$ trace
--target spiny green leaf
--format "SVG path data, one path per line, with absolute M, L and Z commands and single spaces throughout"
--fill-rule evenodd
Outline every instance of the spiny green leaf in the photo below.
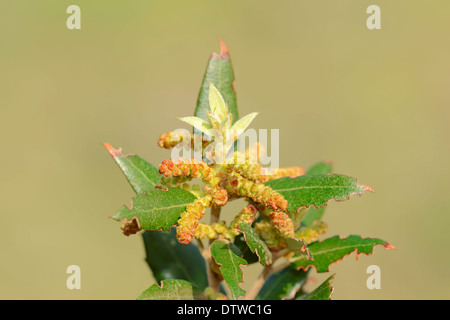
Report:
M 311 226 L 314 221 L 322 219 L 323 215 L 325 211 L 326 207 L 318 208 L 310 207 L 312 208 L 309 208 L 306 214 L 301 221 L 302 226 Z M 307 171 L 307 175 L 328 174 L 332 173 L 332 165 L 329 163 L 320 162 L 322 163 L 318 163 L 312 167 Z
M 240 267 L 242 265 L 247 265 L 247 261 L 241 258 L 241 251 L 233 244 L 223 242 L 225 241 L 216 240 L 211 247 L 211 253 L 214 260 L 220 267 L 220 271 L 225 281 L 230 289 L 232 296 L 234 300 L 238 299 L 241 296 L 245 296 L 245 291 L 239 286 L 243 281 L 243 273 Z
M 157 282 L 168 279 L 179 279 L 188 281 L 201 290 L 205 289 L 208 285 L 205 263 L 205 261 L 197 246 L 191 243 L 186 245 L 180 244 L 176 238 L 176 229 L 172 228 L 169 232 L 153 231 L 146 231 L 142 233 L 146 252 L 146 260 L 152 271 L 154 277 Z
M 134 155 L 122 156 L 121 149 L 117 150 L 112 147 L 109 143 L 102 143 L 115 161 L 119 166 L 129 182 L 135 192 L 139 194 L 152 189 L 160 183 L 161 177 L 157 169 L 149 163 L 138 156 Z
M 185 211 L 186 206 L 194 201 L 197 198 L 192 194 L 185 190 L 177 188 L 168 188 L 167 191 L 156 189 L 151 190 L 146 193 L 138 195 L 132 199 L 131 208 L 123 206 L 112 219 L 120 221 L 123 219 L 130 221 L 136 218 L 141 229 L 146 230 L 161 230 L 168 231 L 175 224 L 179 218 L 181 213 Z
M 296 300 L 330 300 L 334 289 L 335 288 L 331 287 L 331 282 L 334 280 L 335 274 L 333 274 L 318 287 L 315 290 L 308 294 L 303 294 L 296 298 Z
M 244 236 L 244 240 L 245 240 L 252 253 L 255 253 L 258 257 L 260 263 L 264 266 L 272 263 L 272 258 L 270 250 L 266 244 L 256 232 L 252 227 L 244 223 L 239 224 L 239 228 L 242 232 Z
M 160 286 L 154 284 L 147 289 L 138 296 L 137 300 L 194 300 L 199 293 L 192 285 L 192 284 L 184 280 L 177 280 L 171 279 L 162 281 Z
M 259 292 L 255 300 L 291 300 L 295 298 L 296 294 L 306 282 L 307 278 L 308 271 L 298 270 L 290 266 L 289 266 L 275 273 L 274 273 L 268 278 Z
M 319 175 L 305 175 L 294 178 L 286 177 L 269 181 L 264 183 L 275 191 L 283 195 L 288 202 L 288 211 L 295 212 L 300 208 L 306 208 L 312 206 L 319 208 L 327 205 L 330 200 L 341 201 L 349 199 L 354 194 L 362 195 L 366 190 L 374 192 L 370 187 L 358 184 L 356 179 L 348 176 L 337 174 L 323 174 Z
M 320 242 L 315 242 L 309 245 L 308 247 L 314 260 L 309 260 L 304 256 L 295 256 L 290 260 L 295 268 L 306 270 L 311 267 L 315 267 L 318 273 L 328 272 L 330 265 L 338 262 L 351 253 L 356 252 L 357 256 L 362 253 L 369 255 L 373 253 L 374 247 L 378 246 L 382 246 L 387 249 L 393 249 L 394 247 L 387 242 L 376 238 L 362 238 L 356 235 L 351 235 L 346 238 L 341 239 L 338 235 Z
M 238 120 L 238 113 L 236 99 L 236 94 L 233 87 L 234 75 L 229 53 L 224 43 L 220 40 L 221 48 L 220 54 L 214 53 L 210 57 L 206 71 L 204 76 L 202 86 L 198 98 L 196 109 L 194 115 L 203 119 L 209 121 L 207 110 L 210 110 L 209 95 L 210 81 L 215 86 L 222 96 L 228 107 L 228 111 L 232 114 L 232 124 Z

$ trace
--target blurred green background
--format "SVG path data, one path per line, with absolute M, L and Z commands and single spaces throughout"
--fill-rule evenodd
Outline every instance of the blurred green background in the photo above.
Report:
M 0 235 L 0 299 L 133 299 L 154 281 L 144 261 L 144 250 L 140 235 L 124 237 L 117 222 L 109 219 L 134 194 L 122 174 L 100 143 L 108 142 L 127 153 L 136 153 L 157 166 L 170 153 L 155 146 L 159 134 L 185 126 L 175 117 L 192 115 L 209 54 L 219 50 L 218 36 L 226 42 L 233 60 L 240 115 L 259 110 L 253 128 L 280 128 L 280 160 L 282 166 L 299 164 L 307 168 L 319 161 L 332 160 L 336 172 L 354 176 L 375 189 L 376 193 L 329 205 L 324 220 L 330 225 L 328 236 L 356 234 L 385 239 L 398 247 L 394 252 L 376 248 L 373 256 L 349 257 L 330 269 L 336 273 L 334 299 L 450 299 L 448 230 L 449 226 L 450 98 L 448 86 L 450 82 L 449 1 L 364 0 L 318 1 L 205 0 L 175 1 L 30 1 L 2 1 L 0 13 L 0 127 L 2 152 L 0 185 L 2 228 Z M 366 9 L 371 3 L 381 6 L 382 29 L 370 31 L 366 26 Z M 68 30 L 66 8 L 72 4 L 81 6 L 82 30 Z M 73 263 L 81 267 L 81 290 L 68 290 L 66 268 Z M 366 268 L 373 264 L 381 266 L 381 290 L 368 290 Z M 244 267 L 245 279 L 252 280 L 257 266 Z M 325 279 L 326 275 L 317 275 L 317 281 Z

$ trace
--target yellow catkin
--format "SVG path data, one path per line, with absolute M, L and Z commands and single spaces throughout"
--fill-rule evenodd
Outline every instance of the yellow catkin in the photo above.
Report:
M 266 182 L 266 175 L 264 175 L 261 165 L 255 161 L 255 163 L 251 163 L 248 155 L 236 151 L 233 155 L 233 164 L 228 165 L 227 169 L 230 171 L 233 170 L 238 173 L 243 177 L 249 180 L 256 182 Z
M 277 230 L 274 225 L 274 224 L 267 220 L 262 220 L 258 222 L 256 222 L 254 227 L 256 232 L 257 232 L 270 248 L 274 248 L 285 247 L 285 245 Z
M 206 224 L 200 223 L 197 227 L 195 231 L 194 237 L 197 239 L 206 239 L 204 238 L 213 239 L 217 236 L 217 234 L 211 226 Z
M 293 238 L 295 237 L 293 221 L 291 220 L 287 214 L 281 211 L 274 211 L 269 214 L 269 217 L 272 222 L 281 235 L 288 238 Z
M 191 139 L 190 135 L 181 134 L 172 132 L 168 132 L 168 133 L 161 134 L 157 143 L 160 148 L 171 149 L 178 145 L 180 143 L 184 141 L 190 141 Z
M 240 233 L 239 232 L 236 228 L 240 225 L 238 224 L 244 223 L 248 225 L 250 225 L 255 221 L 256 217 L 257 209 L 251 204 L 250 203 L 247 207 L 243 208 L 239 214 L 231 221 L 229 228 L 231 233 L 235 236 L 236 236 Z
M 196 162 L 194 158 L 188 160 L 185 159 L 173 160 L 172 159 L 164 160 L 159 167 L 159 173 L 167 177 L 180 177 L 199 178 L 203 178 L 203 181 L 208 184 L 213 188 L 217 187 L 220 182 L 220 179 L 217 175 L 215 169 L 209 166 L 204 162 Z
M 304 175 L 306 174 L 305 170 L 302 167 L 298 166 L 292 166 L 290 167 L 280 168 L 276 170 L 269 171 L 265 174 L 267 174 L 266 179 L 268 180 L 272 180 L 284 177 L 288 177 L 293 178 Z
M 176 229 L 176 236 L 178 241 L 183 244 L 189 244 L 194 236 L 197 228 L 199 224 L 199 220 L 203 217 L 207 208 L 211 206 L 211 196 L 208 195 L 200 199 L 196 199 L 193 203 L 186 206 L 186 211 L 181 214 L 178 221 L 178 225 Z
M 243 177 L 238 173 L 234 172 L 229 174 L 225 185 L 228 192 L 241 196 L 250 198 L 254 201 L 258 203 L 262 204 L 275 210 L 286 210 L 288 203 L 282 195 L 274 191 L 269 187 L 259 182 L 254 182 Z
M 196 135 L 190 134 L 184 131 L 180 132 L 170 132 L 161 134 L 159 138 L 157 143 L 160 148 L 171 149 L 177 146 L 181 143 L 184 148 L 192 148 L 198 150 L 205 148 L 211 142 L 207 140 L 203 140 L 203 135 Z
M 302 239 L 308 244 L 309 244 L 316 241 L 320 239 L 321 235 L 325 234 L 328 230 L 328 227 L 326 223 L 322 221 L 314 221 L 312 225 L 307 227 L 303 227 L 298 230 L 295 234 L 296 238 L 298 238 Z
M 214 239 L 218 237 L 220 235 L 224 237 L 229 239 L 233 237 L 229 230 L 222 221 L 218 223 L 215 223 L 211 225 L 200 223 L 197 227 L 195 231 L 194 238 L 199 239 L 203 239 L 207 238 L 210 239 Z
M 206 186 L 205 185 L 204 189 L 206 193 L 211 195 L 212 199 L 213 206 L 220 207 L 226 205 L 228 201 L 228 193 L 226 189 L 219 187 L 213 188 Z

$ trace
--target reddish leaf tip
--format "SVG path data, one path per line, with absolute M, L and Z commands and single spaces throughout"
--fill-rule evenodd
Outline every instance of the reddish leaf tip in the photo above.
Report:
M 113 158 L 114 158 L 121 155 L 122 149 L 120 148 L 117 150 L 112 147 L 111 144 L 107 143 L 102 143 L 102 144 L 107 150 Z
M 373 193 L 375 193 L 375 190 L 370 187 L 371 186 L 366 185 L 362 186 L 364 187 L 363 191 L 369 191 Z
M 384 244 L 384 248 L 390 250 L 394 250 L 396 249 L 395 246 L 387 242 Z
M 227 47 L 221 38 L 218 38 L 220 45 L 220 56 L 223 57 L 229 57 L 229 52 Z

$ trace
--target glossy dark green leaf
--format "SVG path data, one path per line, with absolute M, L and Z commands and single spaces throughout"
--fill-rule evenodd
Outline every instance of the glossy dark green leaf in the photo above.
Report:
M 295 298 L 296 294 L 306 282 L 307 278 L 308 271 L 298 270 L 290 266 L 289 266 L 278 272 L 274 273 L 268 278 L 259 292 L 256 298 L 258 300 L 290 300 Z
M 163 280 L 170 279 L 176 279 L 188 281 L 198 288 L 204 290 L 208 285 L 205 261 L 198 247 L 192 243 L 185 245 L 179 243 L 176 238 L 176 229 L 172 228 L 169 232 L 153 231 L 146 231 L 142 233 L 146 252 L 146 260 L 152 272 L 155 279 L 158 283 Z
M 121 149 L 117 150 L 112 147 L 109 143 L 104 143 L 104 145 L 107 150 L 121 169 L 124 174 L 132 187 L 137 194 L 142 193 L 146 191 L 151 190 L 160 183 L 161 176 L 156 168 L 146 161 L 136 155 L 129 155 L 125 156 L 121 154 Z
M 387 249 L 393 249 L 394 247 L 384 240 L 373 238 L 362 238 L 356 235 L 352 235 L 342 240 L 338 235 L 320 242 L 315 242 L 309 245 L 308 247 L 314 260 L 309 260 L 303 255 L 295 256 L 291 258 L 292 266 L 297 269 L 307 270 L 311 267 L 315 267 L 318 273 L 328 272 L 331 265 L 340 261 L 346 256 L 352 254 L 354 251 L 358 255 L 362 253 L 368 255 L 373 254 L 374 247 L 378 246 L 382 246 Z
M 323 215 L 325 211 L 326 207 L 318 208 L 310 207 L 312 208 L 309 208 L 305 216 L 302 218 L 301 223 L 304 226 L 311 226 L 314 221 L 322 219 Z M 312 167 L 307 171 L 307 175 L 328 174 L 332 173 L 332 165 L 329 163 L 320 162 L 322 163 L 318 163 Z
M 252 227 L 244 223 L 239 224 L 239 229 L 243 233 L 245 241 L 253 254 L 254 252 L 258 257 L 260 263 L 264 266 L 272 263 L 272 256 L 270 251 L 268 247 L 265 242 L 261 238 Z
M 245 292 L 240 286 L 243 282 L 243 273 L 240 267 L 242 265 L 247 265 L 247 261 L 242 258 L 240 250 L 232 243 L 225 243 L 224 241 L 216 240 L 211 246 L 211 253 L 214 260 L 220 267 L 220 271 L 231 292 L 233 300 L 237 300 L 240 296 L 244 296 Z
M 184 280 L 172 279 L 162 281 L 160 287 L 158 284 L 154 284 L 147 289 L 138 296 L 137 300 L 194 300 L 199 293 L 192 285 L 192 284 Z
M 210 57 L 203 80 L 201 89 L 198 98 L 196 109 L 194 115 L 207 121 L 209 121 L 206 111 L 210 110 L 209 101 L 209 93 L 210 81 L 216 87 L 222 96 L 226 103 L 229 111 L 232 115 L 232 124 L 238 120 L 238 113 L 236 99 L 236 95 L 233 84 L 234 78 L 234 74 L 229 53 L 224 43 L 220 40 L 221 48 L 220 54 L 214 53 Z
M 335 274 L 333 274 L 318 287 L 315 290 L 310 293 L 301 295 L 296 298 L 296 300 L 330 300 L 334 289 L 331 285 L 331 282 L 334 280 Z
M 181 213 L 185 211 L 186 206 L 194 201 L 197 198 L 192 194 L 185 190 L 177 188 L 168 188 L 167 191 L 156 189 L 151 190 L 146 193 L 135 196 L 132 200 L 130 208 L 123 206 L 112 219 L 120 221 L 124 219 L 130 221 L 136 218 L 141 229 L 146 230 L 161 230 L 168 231 L 171 227 L 177 223 Z
M 326 206 L 330 200 L 341 201 L 349 199 L 354 194 L 362 195 L 366 190 L 373 191 L 370 187 L 358 184 L 356 179 L 348 176 L 337 174 L 323 174 L 319 175 L 305 175 L 294 178 L 286 177 L 266 182 L 265 184 L 273 189 L 283 195 L 288 202 L 288 211 L 295 212 L 300 208 L 306 208 L 312 206 L 318 208 Z

